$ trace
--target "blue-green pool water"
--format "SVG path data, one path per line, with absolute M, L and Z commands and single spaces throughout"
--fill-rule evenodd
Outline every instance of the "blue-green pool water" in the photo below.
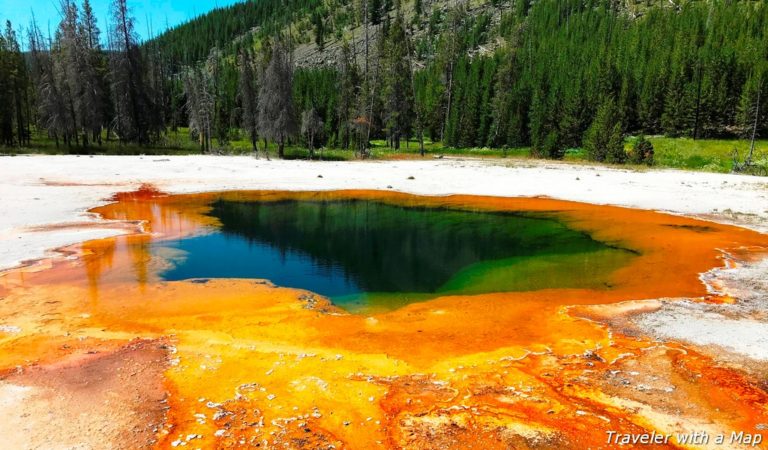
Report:
M 540 215 L 424 207 L 407 207 L 366 200 L 287 200 L 263 202 L 216 201 L 209 214 L 218 219 L 221 225 L 208 234 L 157 244 L 156 247 L 172 248 L 180 256 L 160 275 L 167 280 L 182 280 L 196 278 L 267 278 L 277 285 L 305 289 L 330 298 L 337 305 L 354 312 L 386 310 L 444 295 L 537 290 L 549 288 L 610 288 L 610 274 L 636 256 L 633 252 L 593 240 L 588 234 L 571 229 L 554 214 Z

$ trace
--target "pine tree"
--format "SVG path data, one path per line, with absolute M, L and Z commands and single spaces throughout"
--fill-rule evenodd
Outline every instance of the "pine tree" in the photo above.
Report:
M 624 145 L 624 140 L 621 122 L 617 121 L 611 131 L 607 146 L 606 162 L 616 164 L 624 164 L 627 160 L 627 154 Z
M 515 147 L 525 145 L 528 141 L 525 123 L 524 121 L 527 116 L 524 106 L 520 100 L 525 94 L 520 92 L 519 69 L 516 52 L 511 51 L 501 55 L 501 65 L 496 75 L 495 80 L 494 96 L 492 102 L 492 109 L 493 123 L 488 138 L 489 144 L 498 147 Z
M 0 36 L 0 106 L 0 144 L 8 146 L 29 144 L 30 140 L 28 109 L 28 96 L 29 74 L 14 30 L 10 21 L 6 21 L 5 34 Z
M 584 135 L 584 139 L 583 146 L 588 158 L 593 161 L 616 163 L 624 163 L 626 160 L 626 153 L 624 149 L 623 140 L 622 127 L 616 116 L 616 110 L 615 101 L 612 97 L 608 97 L 602 103 L 598 109 L 594 120 Z
M 745 83 L 742 91 L 738 106 L 738 111 L 736 119 L 737 123 L 739 136 L 745 139 L 751 139 L 753 134 L 757 137 L 768 135 L 768 107 L 764 106 L 768 103 L 768 71 L 763 71 L 761 66 L 758 73 L 749 77 Z
M 315 11 L 312 16 L 312 22 L 314 27 L 315 37 L 315 42 L 320 52 L 324 51 L 325 47 L 325 24 L 322 12 Z
M 410 136 L 414 112 L 411 73 L 407 51 L 408 46 L 406 40 L 406 36 L 402 14 L 398 12 L 394 21 L 390 27 L 384 48 L 383 88 L 382 92 L 385 118 L 385 125 L 395 149 L 399 149 L 401 138 Z
M 640 123 L 640 127 L 645 133 L 652 134 L 660 133 L 662 131 L 661 118 L 664 108 L 664 90 L 665 81 L 661 76 L 654 73 L 647 73 L 642 89 L 639 94 L 638 117 Z
M 584 117 L 585 115 L 582 104 L 583 100 L 581 87 L 574 86 L 567 90 L 563 100 L 562 113 L 559 123 L 559 127 L 562 143 L 565 148 L 574 148 L 580 145 L 584 127 Z
M 339 62 L 338 93 L 339 99 L 337 113 L 341 148 L 349 149 L 351 141 L 352 122 L 355 107 L 358 101 L 360 77 L 358 67 L 348 42 L 345 41 L 342 46 L 342 50 L 339 57 Z
M 555 96 L 546 93 L 545 87 L 534 95 L 529 114 L 529 123 L 531 140 L 532 152 L 535 156 L 554 159 L 561 159 L 565 153 L 565 149 L 557 125 L 558 118 L 556 101 Z
M 260 0 L 221 8 L 139 45 L 125 0 L 114 0 L 105 50 L 99 47 L 99 31 L 88 0 L 78 9 L 72 0 L 64 0 L 62 24 L 50 38 L 31 27 L 27 75 L 14 67 L 5 34 L 0 67 L 0 104 L 13 106 L 0 111 L 4 142 L 18 144 L 20 136 L 28 139 L 30 120 L 57 142 L 80 146 L 98 140 L 104 127 L 123 141 L 151 145 L 167 127 L 186 123 L 184 73 L 205 63 L 213 106 L 210 135 L 225 143 L 237 123 L 247 130 L 242 95 L 241 52 L 270 48 L 269 36 L 288 29 L 292 38 L 307 43 L 314 35 L 320 48 L 326 46 L 331 35 L 363 25 L 365 50 L 345 49 L 337 67 L 302 69 L 301 85 L 292 86 L 298 111 L 314 107 L 324 124 L 324 134 L 332 144 L 349 147 L 353 129 L 366 133 L 356 133 L 358 149 L 366 152 L 371 138 L 388 138 L 393 145 L 417 128 L 448 145 L 530 146 L 536 156 L 554 157 L 579 144 L 607 97 L 615 99 L 613 117 L 623 130 L 614 134 L 615 122 L 606 127 L 604 160 L 623 158 L 616 145 L 607 145 L 608 137 L 617 142 L 623 133 L 711 136 L 766 136 L 768 107 L 755 114 L 758 92 L 766 104 L 768 75 L 757 81 L 768 50 L 768 7 L 765 2 L 688 2 L 680 9 L 650 5 L 639 7 L 615 1 L 562 0 L 558 2 L 500 1 L 472 3 L 462 0 L 446 4 L 416 0 L 411 4 L 395 0 L 356 0 L 357 17 L 344 12 L 345 2 Z M 406 27 L 398 17 L 404 4 L 429 16 L 428 29 L 413 42 L 392 37 Z M 12 87 L 29 77 L 33 85 Z M 405 110 L 394 107 L 405 100 Z
M 368 0 L 368 23 L 375 26 L 382 24 L 383 8 L 383 4 L 382 0 Z

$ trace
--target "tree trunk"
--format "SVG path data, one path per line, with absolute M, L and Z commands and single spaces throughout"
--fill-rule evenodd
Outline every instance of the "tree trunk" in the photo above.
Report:
M 373 105 L 375 93 L 369 86 L 370 91 L 369 94 L 370 100 L 369 104 L 369 108 L 367 120 L 367 133 L 365 137 L 364 147 L 362 153 L 363 157 L 367 156 L 368 150 L 370 143 L 371 134 L 371 130 L 373 111 Z M 380 67 L 377 64 L 374 81 L 374 87 L 378 81 Z
M 701 101 L 702 81 L 702 74 L 701 63 L 699 63 L 698 72 L 698 79 L 697 96 L 695 116 L 695 121 L 693 135 L 693 140 L 697 140 L 699 134 L 700 112 Z
M 756 134 L 760 113 L 760 105 L 762 85 L 762 80 L 758 85 L 758 89 L 756 105 L 755 113 L 755 117 L 751 139 L 750 150 L 746 160 L 747 165 L 751 164 L 755 146 Z
M 132 46 L 130 30 L 128 24 L 128 10 L 126 2 L 120 2 L 118 9 L 121 38 L 123 42 L 127 67 L 127 92 L 131 109 L 131 115 L 130 119 L 134 122 L 133 125 L 136 129 L 139 143 L 144 145 L 144 131 L 139 124 L 139 107 L 137 101 L 135 89 L 136 65 L 134 59 L 135 56 L 132 51 Z M 124 136 L 120 136 L 122 141 Z
M 310 160 L 312 160 L 314 156 L 314 134 L 312 133 L 310 133 L 309 140 L 309 156 Z
M 444 142 L 445 140 L 445 131 L 450 117 L 452 98 L 453 71 L 453 61 L 451 61 L 450 64 L 448 84 L 447 95 L 447 99 L 446 112 L 441 132 L 441 141 Z
M 24 120 L 22 111 L 21 98 L 20 92 L 16 91 L 14 94 L 16 106 L 17 131 L 18 137 L 18 145 L 20 149 L 23 146 L 24 142 Z
M 368 0 L 364 0 L 364 17 L 365 45 L 365 56 L 364 75 L 367 86 L 369 79 L 369 29 L 368 6 Z

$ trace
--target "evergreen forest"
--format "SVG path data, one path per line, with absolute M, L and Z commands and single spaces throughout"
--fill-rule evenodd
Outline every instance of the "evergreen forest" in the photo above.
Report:
M 458 0 L 252 0 L 217 9 L 141 42 L 127 0 L 112 0 L 108 23 L 98 23 L 88 0 L 62 0 L 60 22 L 55 29 L 43 31 L 34 21 L 24 24 L 5 23 L 0 42 L 0 146 L 29 148 L 42 139 L 75 153 L 107 145 L 168 146 L 169 136 L 182 132 L 202 153 L 226 150 L 232 141 L 245 140 L 254 153 L 275 145 L 282 157 L 286 146 L 303 146 L 312 154 L 323 147 L 343 150 L 362 158 L 369 155 L 372 140 L 385 141 L 387 148 L 424 150 L 425 143 L 440 143 L 447 148 L 528 148 L 535 157 L 561 159 L 572 149 L 581 149 L 591 161 L 652 163 L 652 149 L 642 135 L 698 139 L 760 139 L 768 136 L 768 4 L 752 0 Z M 641 136 L 638 150 L 624 151 L 627 136 Z

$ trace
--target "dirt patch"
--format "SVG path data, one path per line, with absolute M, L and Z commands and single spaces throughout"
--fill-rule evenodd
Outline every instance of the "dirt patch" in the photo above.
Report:
M 166 393 L 163 383 L 163 373 L 167 366 L 167 344 L 160 340 L 134 342 L 114 352 L 77 354 L 57 363 L 20 369 L 0 380 L 0 434 L 3 438 L 5 448 L 22 449 L 50 449 L 54 448 L 107 449 L 147 448 L 155 442 L 156 432 L 164 422 Z

